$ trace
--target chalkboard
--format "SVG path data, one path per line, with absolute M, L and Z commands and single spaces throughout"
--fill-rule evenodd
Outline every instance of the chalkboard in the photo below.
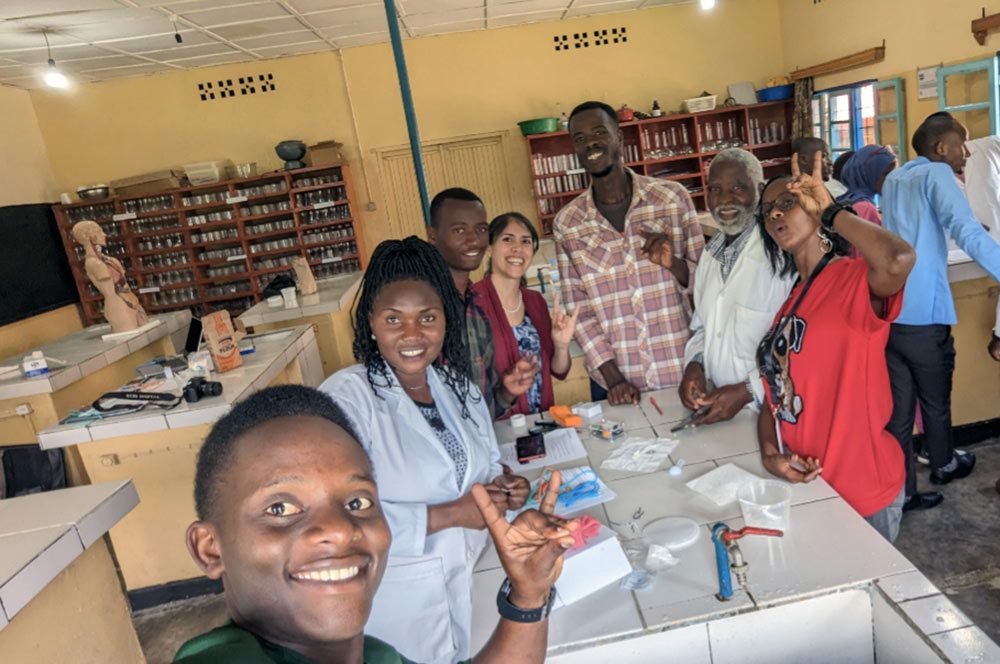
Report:
M 0 207 L 0 326 L 80 301 L 50 204 L 33 204 Z

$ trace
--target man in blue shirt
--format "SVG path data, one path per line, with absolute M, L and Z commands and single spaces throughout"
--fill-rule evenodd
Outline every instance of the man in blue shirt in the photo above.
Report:
M 902 311 L 892 327 L 886 352 L 894 400 L 894 412 L 887 428 L 901 442 L 907 461 L 906 510 L 934 507 L 944 499 L 939 492 L 918 493 L 912 444 L 915 404 L 919 398 L 931 468 L 930 482 L 941 485 L 969 475 L 975 466 L 974 454 L 955 451 L 952 435 L 950 401 L 955 352 L 950 327 L 958 321 L 947 275 L 948 235 L 994 278 L 1000 280 L 1000 248 L 975 217 L 956 179 L 963 171 L 968 153 L 965 145 L 967 130 L 948 113 L 940 112 L 929 116 L 913 134 L 912 145 L 918 157 L 891 173 L 884 182 L 882 193 L 884 225 L 915 247 L 917 261 L 908 279 Z

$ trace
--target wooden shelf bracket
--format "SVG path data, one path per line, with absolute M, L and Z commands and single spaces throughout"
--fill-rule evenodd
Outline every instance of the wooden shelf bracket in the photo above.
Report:
M 981 45 L 985 45 L 986 39 L 990 31 L 1000 28 L 1000 13 L 998 13 L 987 16 L 985 8 L 983 8 L 981 18 L 971 21 L 971 31 L 976 41 Z

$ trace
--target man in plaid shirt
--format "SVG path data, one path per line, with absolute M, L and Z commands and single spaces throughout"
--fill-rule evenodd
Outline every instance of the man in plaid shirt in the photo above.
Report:
M 683 375 L 685 345 L 689 336 L 690 309 L 688 296 L 691 280 L 705 242 L 690 196 L 682 184 L 637 174 L 625 167 L 622 158 L 622 136 L 614 110 L 604 103 L 590 101 L 579 105 L 571 113 L 569 131 L 579 160 L 592 179 L 592 186 L 560 211 L 553 223 L 564 301 L 580 307 L 576 337 L 585 354 L 586 364 L 593 379 L 607 390 L 610 404 L 638 403 L 641 392 L 679 385 Z

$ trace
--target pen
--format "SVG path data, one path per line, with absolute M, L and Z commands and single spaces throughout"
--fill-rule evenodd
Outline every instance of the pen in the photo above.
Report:
M 650 402 L 660 416 L 663 416 L 663 413 L 659 406 L 654 397 L 650 397 Z

